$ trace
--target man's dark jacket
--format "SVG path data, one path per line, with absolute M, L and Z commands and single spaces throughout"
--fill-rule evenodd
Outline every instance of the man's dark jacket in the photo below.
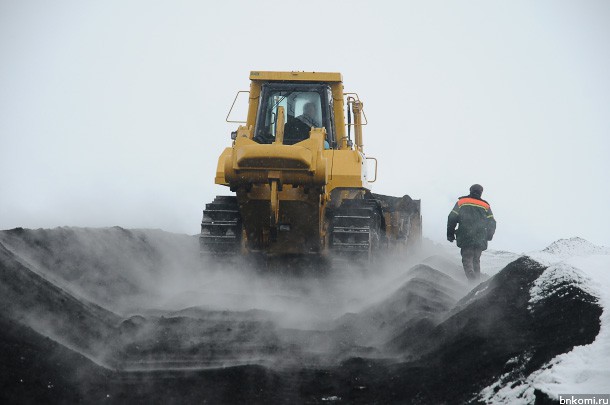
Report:
M 492 240 L 496 227 L 496 222 L 493 216 L 489 203 L 479 197 L 472 195 L 460 197 L 448 217 L 447 228 L 447 236 L 449 240 L 453 240 L 454 234 L 457 241 L 457 246 L 461 248 L 478 248 L 482 250 L 486 250 L 488 241 Z M 459 229 L 455 229 L 459 223 Z

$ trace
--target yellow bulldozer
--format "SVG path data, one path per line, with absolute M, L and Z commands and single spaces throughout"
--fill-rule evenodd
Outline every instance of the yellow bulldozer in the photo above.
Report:
M 408 196 L 394 197 L 370 193 L 371 185 L 377 178 L 377 160 L 364 154 L 362 127 L 366 122 L 362 103 L 356 93 L 345 93 L 341 73 L 251 71 L 246 123 L 231 134 L 232 144 L 223 151 L 218 161 L 215 183 L 229 187 L 235 195 L 217 197 L 204 208 L 199 245 L 203 256 L 255 256 L 259 257 L 308 256 L 330 261 L 335 258 L 368 262 L 384 254 L 393 252 L 406 253 L 421 241 L 422 226 L 420 200 L 413 200 Z M 369 173 L 369 161 L 374 170 Z

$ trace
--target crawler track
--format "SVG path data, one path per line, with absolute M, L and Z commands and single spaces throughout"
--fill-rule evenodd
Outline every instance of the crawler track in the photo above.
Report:
M 203 256 L 211 256 L 215 257 L 230 256 L 239 252 L 241 247 L 242 229 L 242 222 L 236 197 L 232 196 L 216 196 L 212 203 L 206 204 L 201 225 L 201 233 L 199 238 L 200 244 L 200 251 Z
M 370 261 L 378 250 L 383 241 L 381 236 L 384 225 L 383 217 L 377 202 L 373 199 L 361 199 L 357 200 L 345 200 L 340 207 L 330 211 L 330 241 L 329 245 L 332 257 L 339 259 L 358 261 Z

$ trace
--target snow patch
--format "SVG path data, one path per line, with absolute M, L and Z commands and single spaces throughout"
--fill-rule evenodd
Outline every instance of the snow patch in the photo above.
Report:
M 490 249 L 483 252 L 481 258 L 481 271 L 489 275 L 490 277 L 496 274 L 500 271 L 510 263 L 516 260 L 520 257 L 522 257 L 522 255 L 510 252 L 495 250 Z
M 588 257 L 574 257 L 567 260 L 568 264 L 578 268 L 588 277 L 594 280 L 600 296 L 600 303 L 603 308 L 603 312 L 600 318 L 601 325 L 599 333 L 595 341 L 588 345 L 575 347 L 572 351 L 558 356 L 551 361 L 548 366 L 532 375 L 532 385 L 555 398 L 561 393 L 585 394 L 589 393 L 610 393 L 610 254 L 592 255 Z
M 533 305 L 549 297 L 556 295 L 560 297 L 567 295 L 570 288 L 578 288 L 591 295 L 599 299 L 600 295 L 593 286 L 595 283 L 580 270 L 566 263 L 560 263 L 547 268 L 535 281 L 530 291 L 530 297 L 528 309 L 532 309 Z
M 603 312 L 600 318 L 601 326 L 600 331 L 594 342 L 588 345 L 575 347 L 572 351 L 557 356 L 538 370 L 525 377 L 522 372 L 524 364 L 528 361 L 527 357 L 510 359 L 507 363 L 513 370 L 500 376 L 496 382 L 482 390 L 477 399 L 489 404 L 529 404 L 535 401 L 534 391 L 538 389 L 557 400 L 560 393 L 586 394 L 597 393 L 610 393 L 610 248 L 597 246 L 581 238 L 575 238 L 557 240 L 542 251 L 527 254 L 531 258 L 549 266 L 534 283 L 530 291 L 530 309 L 542 300 L 557 294 L 565 294 L 568 288 L 579 288 L 595 297 L 603 308 Z
M 474 295 L 476 296 L 481 293 L 482 293 L 487 290 L 488 286 L 489 285 L 485 285 L 485 287 L 481 289 L 479 289 L 476 291 Z
M 507 361 L 506 366 L 512 368 L 512 371 L 506 373 L 500 376 L 497 381 L 483 390 L 475 400 L 481 400 L 488 404 L 492 403 L 497 404 L 514 404 L 518 403 L 527 404 L 534 403 L 535 398 L 534 389 L 525 380 L 524 372 L 525 366 L 532 357 L 532 353 L 526 352 Z
M 609 254 L 610 252 L 608 248 L 596 245 L 584 239 L 577 237 L 567 239 L 561 239 L 553 243 L 542 251 L 545 252 L 557 255 L 566 258 L 576 256 L 580 256 L 602 254 Z
M 610 248 L 602 246 L 597 246 L 586 240 L 578 237 L 575 237 L 567 239 L 561 239 L 553 243 L 541 251 L 531 253 L 529 256 L 545 264 L 550 264 L 560 262 L 573 257 L 581 257 L 595 255 L 610 255 Z

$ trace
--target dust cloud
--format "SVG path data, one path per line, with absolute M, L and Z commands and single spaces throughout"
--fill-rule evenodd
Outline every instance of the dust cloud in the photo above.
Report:
M 128 230 L 116 227 L 99 229 L 67 228 L 0 231 L 0 343 L 4 368 L 3 394 L 11 401 L 27 397 L 33 402 L 87 402 L 103 400 L 119 403 L 157 401 L 171 403 L 211 402 L 216 403 L 317 403 L 333 399 L 353 403 L 394 402 L 469 403 L 495 381 L 513 388 L 508 382 L 540 369 L 559 354 L 593 342 L 601 331 L 599 300 L 569 276 L 547 279 L 549 293 L 531 305 L 531 290 L 548 268 L 530 257 L 487 250 L 482 267 L 493 275 L 475 286 L 466 285 L 457 249 L 445 248 L 426 241 L 419 252 L 402 257 L 385 256 L 373 266 L 335 266 L 330 271 L 314 265 L 302 267 L 291 264 L 261 269 L 250 261 L 210 262 L 200 259 L 197 236 L 173 234 L 157 230 Z
M 31 230 L 17 229 L 0 232 L 0 241 L 13 261 L 42 286 L 28 303 L 15 293 L 15 313 L 21 312 L 30 327 L 86 355 L 100 364 L 127 370 L 203 368 L 252 363 L 280 366 L 335 363 L 353 356 L 399 357 L 394 350 L 405 332 L 416 334 L 441 321 L 443 315 L 469 290 L 456 256 L 426 240 L 419 251 L 406 256 L 384 256 L 373 265 L 337 263 L 330 268 L 312 264 L 278 263 L 265 268 L 243 259 L 212 260 L 200 258 L 197 237 L 154 230 L 130 230 L 115 228 L 63 228 Z

